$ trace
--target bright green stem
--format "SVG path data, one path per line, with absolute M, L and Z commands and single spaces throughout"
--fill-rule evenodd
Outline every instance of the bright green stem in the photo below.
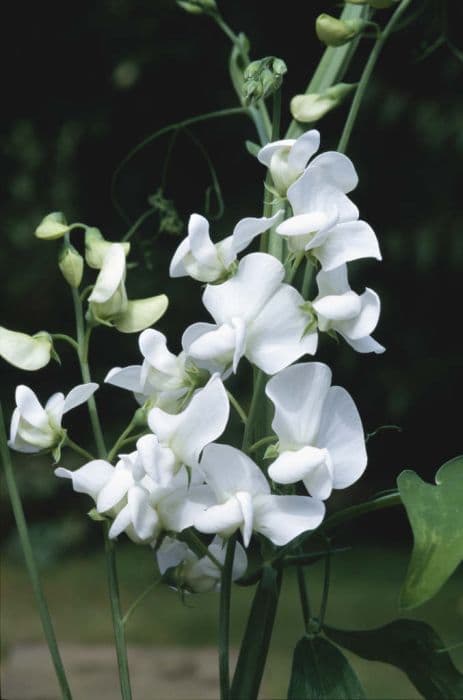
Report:
M 120 600 L 119 588 L 116 564 L 116 556 L 114 544 L 108 537 L 106 522 L 105 525 L 105 549 L 107 566 L 108 584 L 109 590 L 117 657 L 122 700 L 132 700 L 129 670 L 126 647 L 124 624 L 124 619 L 122 615 Z
M 410 4 L 412 0 L 402 0 L 382 32 L 377 39 L 368 59 L 357 87 L 355 93 L 351 106 L 337 149 L 339 152 L 344 153 L 347 149 L 352 130 L 356 120 L 361 103 L 374 68 L 383 47 L 398 21 Z
M 123 444 L 134 429 L 136 427 L 139 425 L 138 416 L 132 417 L 132 419 L 116 441 L 109 452 L 107 458 L 110 463 L 117 454 L 118 451 Z
M 66 436 L 64 446 L 68 446 L 71 449 L 78 454 L 82 456 L 87 460 L 91 461 L 95 459 L 93 455 L 89 452 L 76 443 L 67 435 Z
M 236 537 L 232 536 L 228 541 L 225 562 L 222 572 L 220 595 L 219 634 L 219 665 L 220 687 L 220 696 L 221 700 L 230 700 L 230 682 L 229 659 L 229 641 L 230 619 L 231 595 L 232 571 L 235 551 Z
M 2 409 L 0 403 L 0 444 L 7 488 L 11 502 L 13 512 L 28 573 L 32 586 L 44 633 L 52 660 L 59 685 L 60 685 L 63 700 L 73 700 L 58 647 L 46 600 L 41 584 L 35 559 L 29 536 L 26 520 L 7 445 Z
M 82 304 L 77 290 L 72 287 L 72 293 L 76 322 L 76 331 L 79 350 L 78 351 L 79 360 L 82 378 L 85 383 L 91 382 L 91 378 L 88 360 L 88 347 L 90 335 L 90 327 L 85 332 Z M 94 396 L 91 396 L 87 402 L 90 418 L 99 456 L 103 460 L 106 456 L 106 448 Z
M 70 345 L 71 345 L 77 352 L 79 347 L 77 341 L 73 338 L 65 334 L 55 333 L 54 332 L 51 336 L 53 340 L 60 340 L 66 342 Z
M 277 436 L 273 435 L 271 436 L 267 436 L 260 439 L 253 444 L 248 448 L 248 453 L 250 454 L 271 443 L 276 441 L 276 437 Z

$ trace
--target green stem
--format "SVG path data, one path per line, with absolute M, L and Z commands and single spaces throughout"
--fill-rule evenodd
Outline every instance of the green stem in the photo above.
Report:
M 247 451 L 251 443 L 253 436 L 252 432 L 255 427 L 254 423 L 255 423 L 256 416 L 260 406 L 266 379 L 266 375 L 261 370 L 257 370 L 254 385 L 254 389 L 248 416 L 245 427 L 242 445 L 242 450 Z
M 307 633 L 309 632 L 309 628 L 311 615 L 310 610 L 310 605 L 306 585 L 303 567 L 301 566 L 297 566 L 297 574 L 299 594 L 304 625 L 305 631 Z
M 390 494 L 376 498 L 361 504 L 355 505 L 334 513 L 325 520 L 321 528 L 327 532 L 331 532 L 341 525 L 367 513 L 403 504 L 398 491 Z
M 196 534 L 193 528 L 188 528 L 181 533 L 181 540 L 185 542 L 196 555 L 200 558 L 204 556 L 208 557 L 217 568 L 221 571 L 223 571 L 223 566 L 211 552 L 209 549 Z
M 258 450 L 262 447 L 276 441 L 276 437 L 277 436 L 273 435 L 271 436 L 267 436 L 260 439 L 250 446 L 247 451 L 250 454 Z
M 107 567 L 108 583 L 115 640 L 120 682 L 121 694 L 123 700 L 131 700 L 132 698 L 128 661 L 127 656 L 124 623 L 121 609 L 114 543 L 109 539 L 106 524 L 104 524 L 105 538 L 105 548 Z
M 108 453 L 107 460 L 111 463 L 118 451 L 122 445 L 126 440 L 135 427 L 139 424 L 138 417 L 136 414 L 132 419 L 116 441 Z
M 58 682 L 60 686 L 63 700 L 73 700 L 58 647 L 53 626 L 44 593 L 42 587 L 28 531 L 27 524 L 8 449 L 1 404 L 0 405 L 0 442 L 3 466 L 4 466 L 6 483 L 19 536 L 29 577 L 31 582 L 42 626 L 54 667 Z
M 139 605 L 149 594 L 160 582 L 162 578 L 158 578 L 143 591 L 130 606 L 125 614 L 122 619 L 122 624 L 125 626 L 134 611 Z
M 240 404 L 231 392 L 227 391 L 228 399 L 229 397 L 230 402 L 243 423 L 246 424 L 248 419 L 246 414 L 244 410 L 241 406 Z
M 297 253 L 289 270 L 286 276 L 285 282 L 288 284 L 292 284 L 295 276 L 305 256 L 305 252 L 302 251 Z
M 57 333 L 52 333 L 51 336 L 53 340 L 61 340 L 68 343 L 70 345 L 78 352 L 79 348 L 77 341 L 73 338 L 65 334 Z
M 128 241 L 136 232 L 149 217 L 156 213 L 156 208 L 150 208 L 142 214 L 138 218 L 125 234 L 121 240 L 124 241 Z
M 227 544 L 227 551 L 221 579 L 220 600 L 219 629 L 219 665 L 220 687 L 220 696 L 221 700 L 230 700 L 230 682 L 229 659 L 229 639 L 232 573 L 236 541 L 236 537 L 232 535 Z
M 89 452 L 76 443 L 66 434 L 64 445 L 68 447 L 78 454 L 82 456 L 86 459 L 91 461 L 95 459 L 93 455 Z
M 355 123 L 362 100 L 369 81 L 379 56 L 385 43 L 389 37 L 394 27 L 400 18 L 412 1 L 413 0 L 402 0 L 382 32 L 376 41 L 368 59 L 357 87 L 343 131 L 337 149 L 339 152 L 344 153 L 347 149 L 352 130 Z
M 310 259 L 307 259 L 305 268 L 304 273 L 301 291 L 302 297 L 306 300 L 308 300 L 311 284 L 313 279 L 314 267 Z
M 319 617 L 319 629 L 322 629 L 323 627 L 326 614 L 329 590 L 331 570 L 331 552 L 329 548 L 328 548 L 326 555 L 325 562 L 325 571 L 324 580 L 320 610 Z M 329 542 L 329 540 L 327 543 L 329 547 Z

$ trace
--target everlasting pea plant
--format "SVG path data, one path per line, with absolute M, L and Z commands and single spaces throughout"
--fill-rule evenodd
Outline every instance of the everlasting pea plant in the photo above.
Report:
M 193 213 L 169 266 L 172 279 L 188 276 L 206 286 L 197 288 L 212 322 L 199 321 L 184 329 L 179 356 L 168 350 L 166 336 L 151 327 L 166 311 L 169 302 L 164 294 L 129 301 L 126 286 L 129 242 L 108 242 L 97 228 L 78 223 L 68 224 L 59 211 L 46 216 L 35 232 L 40 240 L 62 240 L 59 266 L 71 290 L 76 317 L 76 336 L 39 332 L 32 336 L 0 327 L 0 355 L 13 365 L 27 371 L 38 370 L 56 356 L 55 343 L 68 342 L 77 353 L 84 381 L 65 396 L 56 392 L 43 407 L 32 389 L 18 385 L 8 444 L 13 451 L 52 454 L 56 477 L 68 480 L 69 487 L 90 497 L 90 516 L 103 526 L 122 698 L 131 698 L 124 628 L 129 616 L 121 614 L 114 547 L 123 536 L 153 551 L 153 578 L 187 594 L 219 591 L 219 665 L 221 700 L 257 698 L 268 651 L 283 573 L 290 567 L 297 568 L 304 633 L 295 651 L 288 698 L 364 697 L 361 685 L 338 646 L 362 653 L 370 638 L 389 635 L 387 629 L 351 633 L 327 627 L 324 622 L 327 601 L 330 557 L 337 552 L 332 541 L 337 527 L 360 514 L 404 502 L 413 525 L 418 522 L 414 504 L 400 489 L 326 516 L 332 491 L 351 487 L 362 476 L 368 461 L 362 420 L 349 392 L 331 383 L 336 374 L 316 355 L 322 334 L 339 339 L 358 353 L 382 353 L 385 348 L 372 338 L 380 317 L 380 297 L 369 288 L 359 294 L 349 287 L 348 270 L 353 261 L 382 258 L 377 237 L 349 196 L 358 184 L 357 171 L 344 152 L 372 66 L 370 59 L 357 88 L 338 150 L 318 152 L 323 141 L 318 130 L 293 121 L 285 138 L 280 138 L 281 84 L 286 68 L 281 60 L 270 57 L 250 63 L 248 41 L 227 27 L 213 0 L 194 0 L 178 3 L 187 12 L 210 15 L 232 40 L 231 72 L 242 106 L 230 113 L 245 112 L 254 121 L 261 144 L 249 147 L 264 169 L 265 189 L 263 217 L 243 217 L 229 235 L 217 241 L 202 213 Z M 110 326 L 115 332 L 139 333 L 140 364 L 109 368 L 104 381 L 117 388 L 134 393 L 134 415 L 109 451 L 94 394 L 98 387 L 91 379 L 88 357 L 91 334 L 98 325 Z M 339 20 L 324 14 L 317 24 L 318 35 L 328 46 L 306 94 L 332 89 L 348 68 L 362 28 L 371 25 L 374 3 L 356 2 L 345 7 Z M 37 575 L 8 452 L 4 452 L 8 483 L 47 638 L 64 698 L 71 695 Z M 257 586 L 233 681 L 229 672 L 229 620 L 232 583 Z M 416 657 L 404 670 L 424 695 L 439 670 L 441 691 L 432 697 L 455 697 L 462 680 L 446 653 L 441 656 L 445 671 Z M 97 453 L 75 443 L 62 425 L 63 414 L 87 401 Z M 309 613 L 305 568 L 320 556 L 326 560 L 325 591 L 321 611 L 315 618 Z M 402 0 L 388 16 L 376 40 L 373 63 L 391 30 L 411 1 Z M 422 574 L 435 577 L 416 554 L 406 584 L 408 608 L 423 601 L 413 599 L 413 581 Z M 253 376 L 242 402 L 231 393 L 231 377 L 252 367 Z M 462 461 L 455 460 L 440 474 L 438 485 L 452 479 L 461 493 Z M 241 442 L 231 445 L 226 433 L 232 408 L 242 426 Z M 85 462 L 74 471 L 66 467 L 67 447 L 77 452 Z M 71 243 L 71 234 L 84 230 L 85 259 Z M 396 634 L 399 641 L 410 634 L 410 621 L 400 620 Z M 318 675 L 331 677 L 321 692 L 311 671 L 318 662 Z M 454 571 L 463 550 L 460 538 L 452 551 Z M 437 636 L 427 628 L 422 653 L 431 654 L 429 635 Z M 83 278 L 96 270 L 84 291 L 79 291 Z M 369 658 L 389 661 L 380 649 Z M 334 98 L 318 116 L 340 104 Z M 270 117 L 266 100 L 271 95 L 274 108 Z

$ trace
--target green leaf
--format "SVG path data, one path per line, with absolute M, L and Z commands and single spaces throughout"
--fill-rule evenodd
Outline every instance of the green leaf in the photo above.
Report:
M 318 636 L 313 638 L 303 637 L 296 646 L 293 658 L 293 663 L 288 695 L 288 700 L 354 700 L 365 697 L 365 693 L 354 671 L 345 657 L 340 650 L 324 638 Z
M 324 631 L 327 636 L 336 643 L 365 659 L 391 664 L 404 672 L 419 692 L 428 700 L 457 700 L 463 697 L 463 676 L 455 667 L 448 653 L 444 651 L 444 644 L 434 630 L 424 622 L 406 619 L 400 619 L 376 629 L 361 631 L 350 631 L 340 630 L 325 626 Z
M 463 456 L 459 456 L 445 463 L 438 471 L 435 478 L 436 486 L 424 482 L 415 472 L 407 470 L 400 474 L 397 481 L 400 495 L 406 509 L 414 537 L 414 546 L 405 581 L 400 595 L 400 607 L 410 609 L 420 605 L 435 595 L 463 559 Z
M 249 140 L 246 140 L 245 143 L 246 149 L 251 156 L 256 157 L 262 147 L 259 145 Z
M 281 586 L 281 573 L 269 566 L 265 566 L 258 586 L 253 601 L 240 651 L 238 660 L 231 688 L 230 697 L 238 699 L 256 700 L 257 698 L 268 652 Z

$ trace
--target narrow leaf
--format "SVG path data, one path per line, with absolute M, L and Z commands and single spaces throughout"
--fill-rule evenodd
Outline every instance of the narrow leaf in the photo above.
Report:
M 303 637 L 296 645 L 288 694 L 288 700 L 354 700 L 365 698 L 365 693 L 354 671 L 345 657 L 340 650 L 324 638 L 318 636 L 313 638 Z
M 406 619 L 401 619 L 379 628 L 363 631 L 347 631 L 324 626 L 325 634 L 336 643 L 365 659 L 391 664 L 404 672 L 419 692 L 428 700 L 457 700 L 463 697 L 463 676 L 455 667 L 448 653 L 444 651 L 445 645 L 433 629 L 424 622 Z
M 407 470 L 400 474 L 397 481 L 400 495 L 406 509 L 414 537 L 414 545 L 412 555 L 400 599 L 400 607 L 408 609 L 419 606 L 435 595 L 463 559 L 463 455 L 445 463 L 438 471 L 435 478 L 437 486 L 424 482 L 415 472 Z

